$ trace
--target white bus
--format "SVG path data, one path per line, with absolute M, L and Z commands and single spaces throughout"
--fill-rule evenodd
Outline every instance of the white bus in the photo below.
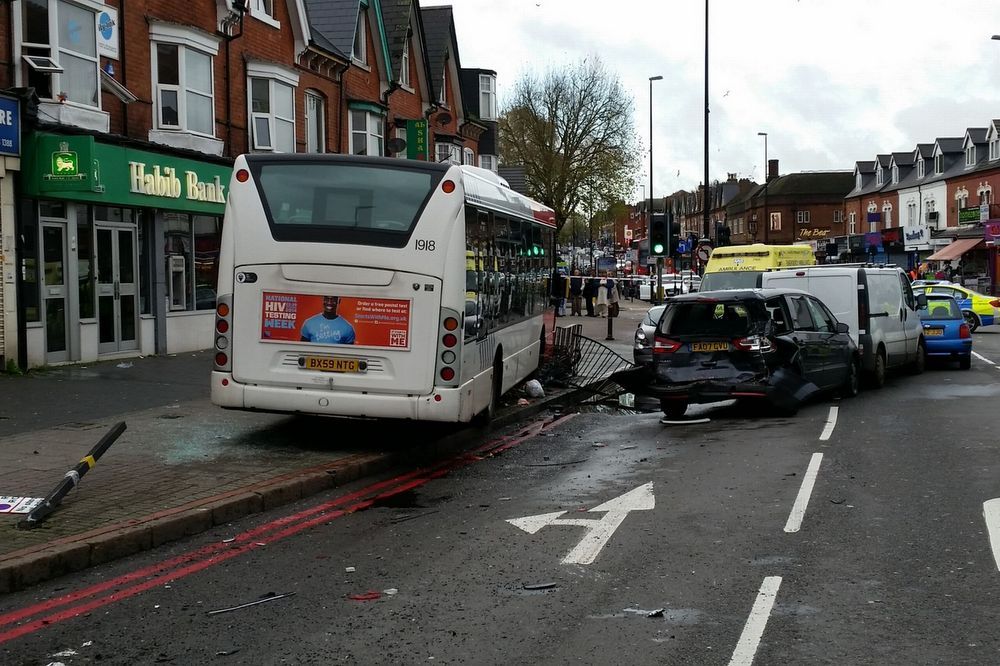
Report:
M 501 395 L 536 369 L 544 346 L 547 277 L 551 264 L 555 220 L 553 211 L 511 190 L 502 179 L 486 169 L 407 160 L 336 155 L 243 155 L 235 161 L 223 226 L 217 298 L 215 355 L 211 389 L 212 403 L 230 409 L 454 422 L 492 416 Z

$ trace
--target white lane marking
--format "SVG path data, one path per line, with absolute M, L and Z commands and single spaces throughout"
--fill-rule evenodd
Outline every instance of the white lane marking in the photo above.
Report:
M 978 359 L 990 365 L 996 365 L 993 361 L 979 354 L 974 351 L 970 353 Z
M 823 455 L 822 453 L 814 453 L 811 459 L 798 494 L 788 519 L 784 528 L 784 532 L 789 533 L 799 532 L 818 472 Z
M 728 666 L 748 666 L 752 664 L 782 580 L 781 576 L 771 576 L 764 579 L 753 607 L 744 628 L 739 641 Z
M 829 415 L 824 428 L 819 438 L 822 442 L 828 440 L 832 434 L 836 425 L 839 411 L 839 406 L 831 406 L 830 409 Z
M 562 564 L 592 564 L 611 537 L 631 511 L 655 509 L 655 499 L 652 491 L 653 483 L 649 482 L 622 495 L 590 509 L 589 512 L 607 512 L 602 519 L 572 518 L 559 518 L 567 512 L 562 511 L 514 519 L 508 519 L 507 522 L 530 534 L 534 534 L 548 525 L 574 525 L 588 528 L 587 532 L 577 546 L 564 557 Z
M 1000 498 L 996 498 L 984 502 L 983 509 L 984 516 L 987 526 L 992 551 L 996 565 L 1000 570 Z

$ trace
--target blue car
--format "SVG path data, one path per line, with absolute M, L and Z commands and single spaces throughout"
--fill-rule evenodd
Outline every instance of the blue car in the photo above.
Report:
M 971 368 L 972 336 L 970 328 L 964 319 L 962 309 L 953 297 L 935 294 L 927 295 L 927 307 L 918 311 L 922 324 L 927 358 L 939 358 L 947 361 L 958 360 L 961 370 Z

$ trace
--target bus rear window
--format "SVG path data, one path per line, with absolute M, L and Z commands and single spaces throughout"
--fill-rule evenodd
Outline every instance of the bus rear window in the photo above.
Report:
M 273 238 L 278 241 L 328 242 L 394 247 L 404 247 L 427 201 L 443 175 L 443 171 L 318 161 L 287 163 L 267 161 L 255 164 L 254 174 Z

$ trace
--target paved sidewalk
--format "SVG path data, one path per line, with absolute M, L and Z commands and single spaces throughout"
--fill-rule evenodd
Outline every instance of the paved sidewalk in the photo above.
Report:
M 23 515 L 0 514 L 0 593 L 33 583 L 143 550 L 382 471 L 407 460 L 414 450 L 440 449 L 442 438 L 458 429 L 449 425 L 338 420 L 261 414 L 222 410 L 210 404 L 208 382 L 212 354 L 208 351 L 47 369 L 22 376 L 0 376 L 0 495 L 45 497 L 114 423 L 125 420 L 128 429 L 42 526 L 28 532 L 14 528 Z M 584 335 L 603 343 L 630 361 L 633 332 L 649 304 L 623 301 L 620 317 L 613 320 L 615 341 L 606 341 L 607 319 L 582 317 L 557 317 L 557 325 L 582 323 Z M 526 407 L 510 407 L 502 413 L 497 426 L 513 423 L 566 398 L 567 391 L 556 391 Z M 459 440 L 446 446 L 461 448 Z

